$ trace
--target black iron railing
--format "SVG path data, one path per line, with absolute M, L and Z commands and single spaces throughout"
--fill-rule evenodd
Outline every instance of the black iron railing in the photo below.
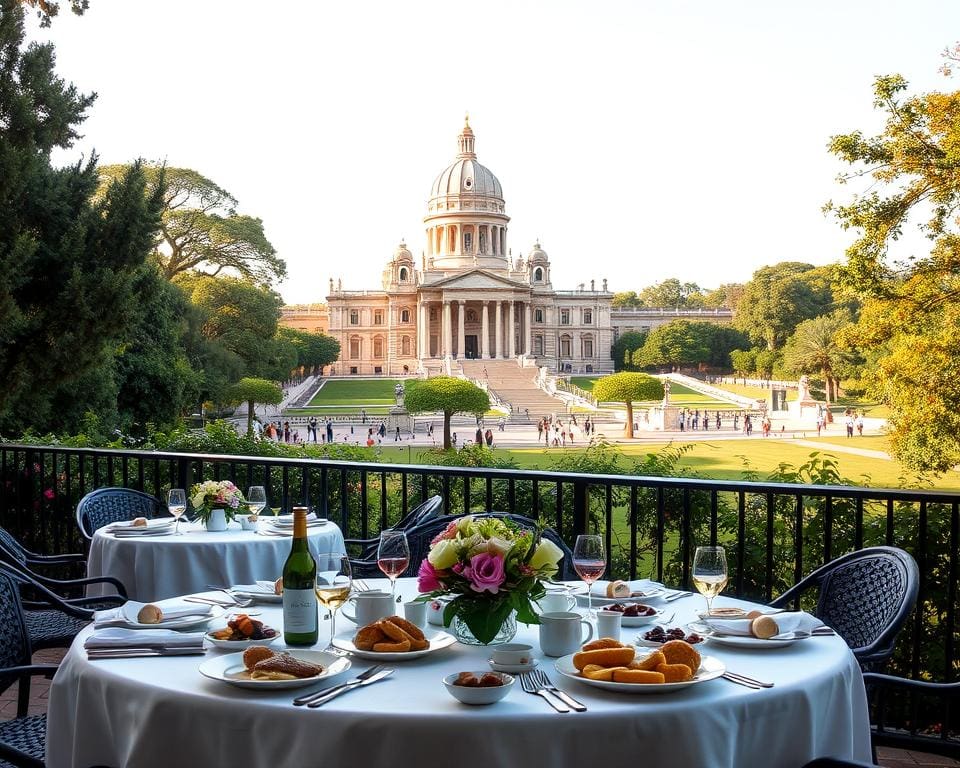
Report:
M 818 566 L 843 553 L 868 546 L 884 544 L 902 547 L 916 557 L 922 576 L 918 605 L 913 619 L 903 632 L 889 671 L 902 676 L 950 682 L 957 678 L 960 493 L 928 491 L 552 472 L 110 450 L 4 444 L 0 446 L 0 523 L 35 549 L 48 552 L 76 551 L 84 546 L 73 517 L 76 504 L 88 491 L 105 486 L 132 487 L 164 498 L 169 487 L 188 487 L 202 479 L 230 479 L 239 486 L 265 485 L 271 506 L 287 509 L 303 502 L 338 523 L 348 538 L 367 538 L 402 518 L 412 506 L 439 492 L 447 514 L 500 510 L 532 517 L 557 530 L 569 543 L 582 531 L 601 532 L 606 538 L 610 575 L 619 578 L 649 577 L 675 585 L 688 585 L 692 555 L 697 544 L 723 544 L 728 549 L 730 574 L 728 594 L 767 602 Z M 945 745 L 960 727 L 959 719 L 940 704 L 916 707 L 901 699 L 885 719 L 915 733 L 930 730 Z

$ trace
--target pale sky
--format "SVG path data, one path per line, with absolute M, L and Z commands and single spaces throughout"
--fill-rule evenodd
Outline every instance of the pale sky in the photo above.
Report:
M 454 159 L 465 112 L 469 111 L 479 161 L 499 177 L 510 217 L 508 244 L 516 258 L 539 239 L 552 260 L 554 287 L 573 290 L 578 283 L 608 277 L 611 290 L 635 290 L 673 276 L 711 289 L 721 283 L 747 280 L 757 267 L 788 259 L 822 264 L 839 260 L 851 237 L 820 212 L 824 201 L 848 197 L 834 181 L 842 166 L 825 150 L 829 135 L 858 129 L 875 133 L 882 125 L 872 106 L 872 80 L 878 74 L 902 73 L 915 91 L 960 87 L 938 73 L 941 50 L 960 39 L 960 4 L 953 0 L 633 1 L 341 2 L 268 3 L 261 0 L 91 0 L 91 9 L 79 19 L 64 8 L 49 31 L 30 24 L 31 37 L 55 41 L 60 73 L 83 90 L 99 93 L 75 150 L 55 156 L 61 164 L 96 150 L 105 164 L 145 158 L 196 169 L 236 196 L 240 212 L 262 218 L 268 237 L 288 264 L 289 278 L 278 288 L 287 302 L 323 301 L 330 277 L 343 278 L 344 289 L 378 289 L 381 271 L 402 237 L 419 260 L 425 242 L 422 222 L 432 181 Z

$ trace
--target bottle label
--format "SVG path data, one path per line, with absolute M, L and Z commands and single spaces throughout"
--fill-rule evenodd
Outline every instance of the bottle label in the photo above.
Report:
M 283 596 L 283 616 L 284 632 L 301 633 L 312 633 L 318 631 L 318 607 L 317 598 L 313 589 L 296 590 L 292 589 L 284 589 Z

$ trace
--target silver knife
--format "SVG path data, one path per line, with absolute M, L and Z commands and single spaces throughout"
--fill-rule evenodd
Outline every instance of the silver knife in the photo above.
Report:
M 190 655 L 203 655 L 207 651 L 201 647 L 184 647 L 182 648 L 98 648 L 87 649 L 88 660 L 169 656 Z
M 342 688 L 335 690 L 324 696 L 309 702 L 306 706 L 310 708 L 315 708 L 330 701 L 340 695 L 348 691 L 374 683 L 385 678 L 393 673 L 394 669 L 384 669 L 366 680 L 345 684 Z

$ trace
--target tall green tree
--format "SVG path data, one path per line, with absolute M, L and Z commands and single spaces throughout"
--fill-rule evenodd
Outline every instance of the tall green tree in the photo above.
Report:
M 842 311 L 804 321 L 798 325 L 793 335 L 788 339 L 783 352 L 783 364 L 788 371 L 796 375 L 809 374 L 819 375 L 824 380 L 827 405 L 837 400 L 840 373 L 851 360 L 850 350 L 845 347 L 840 339 L 840 333 L 851 324 L 850 318 Z
M 285 277 L 287 267 L 265 235 L 262 220 L 236 212 L 238 202 L 229 192 L 195 170 L 184 168 L 169 168 L 156 164 L 145 164 L 144 169 L 151 190 L 162 181 L 164 187 L 162 225 L 154 256 L 164 275 L 169 279 L 188 271 L 198 271 L 208 276 L 227 275 L 239 276 L 260 284 L 268 285 Z M 99 168 L 101 179 L 106 182 L 123 175 L 128 165 L 109 165 Z
M 277 383 L 265 379 L 255 378 L 243 378 L 229 389 L 228 396 L 231 401 L 237 403 L 246 402 L 248 407 L 247 412 L 247 433 L 249 437 L 253 434 L 253 424 L 256 404 L 279 405 L 283 399 L 283 390 Z
M 60 6 L 60 2 L 53 0 L 19 0 L 25 5 L 31 8 L 36 9 L 37 15 L 41 22 L 41 27 L 49 27 L 53 18 L 59 14 Z M 77 15 L 82 15 L 89 7 L 89 0 L 70 0 L 71 11 Z
M 625 437 L 630 438 L 634 437 L 633 424 L 633 402 L 639 402 L 657 400 L 662 400 L 664 396 L 664 388 L 662 382 L 657 378 L 641 373 L 622 372 L 603 377 L 594 384 L 593 393 L 598 402 L 609 402 L 624 403 L 626 411 Z
M 676 278 L 671 278 L 647 287 L 638 294 L 644 306 L 659 308 L 693 309 L 703 306 L 703 292 L 696 283 L 688 282 L 682 282 Z
M 405 406 L 410 413 L 442 412 L 444 421 L 443 434 L 443 449 L 450 449 L 451 443 L 450 422 L 453 415 L 457 413 L 470 413 L 481 418 L 490 407 L 489 394 L 468 380 L 443 376 L 437 376 L 429 379 L 414 381 L 409 384 L 405 396 Z
M 642 331 L 628 331 L 618 336 L 611 349 L 611 353 L 616 371 L 627 370 L 634 370 L 633 356 L 636 351 L 642 348 L 648 336 L 648 332 Z
M 694 323 L 683 320 L 676 320 L 653 329 L 642 347 L 634 353 L 633 362 L 636 367 L 672 367 L 693 366 L 703 362 L 707 362 L 711 354 L 711 343 L 715 336 L 713 325 L 708 323 Z
M 286 340 L 295 349 L 297 356 L 296 365 L 316 374 L 339 358 L 340 346 L 338 341 L 329 335 L 321 333 L 314 333 L 281 326 L 276 333 L 278 337 Z
M 611 303 L 612 308 L 639 308 L 644 306 L 643 302 L 635 291 L 614 292 Z

